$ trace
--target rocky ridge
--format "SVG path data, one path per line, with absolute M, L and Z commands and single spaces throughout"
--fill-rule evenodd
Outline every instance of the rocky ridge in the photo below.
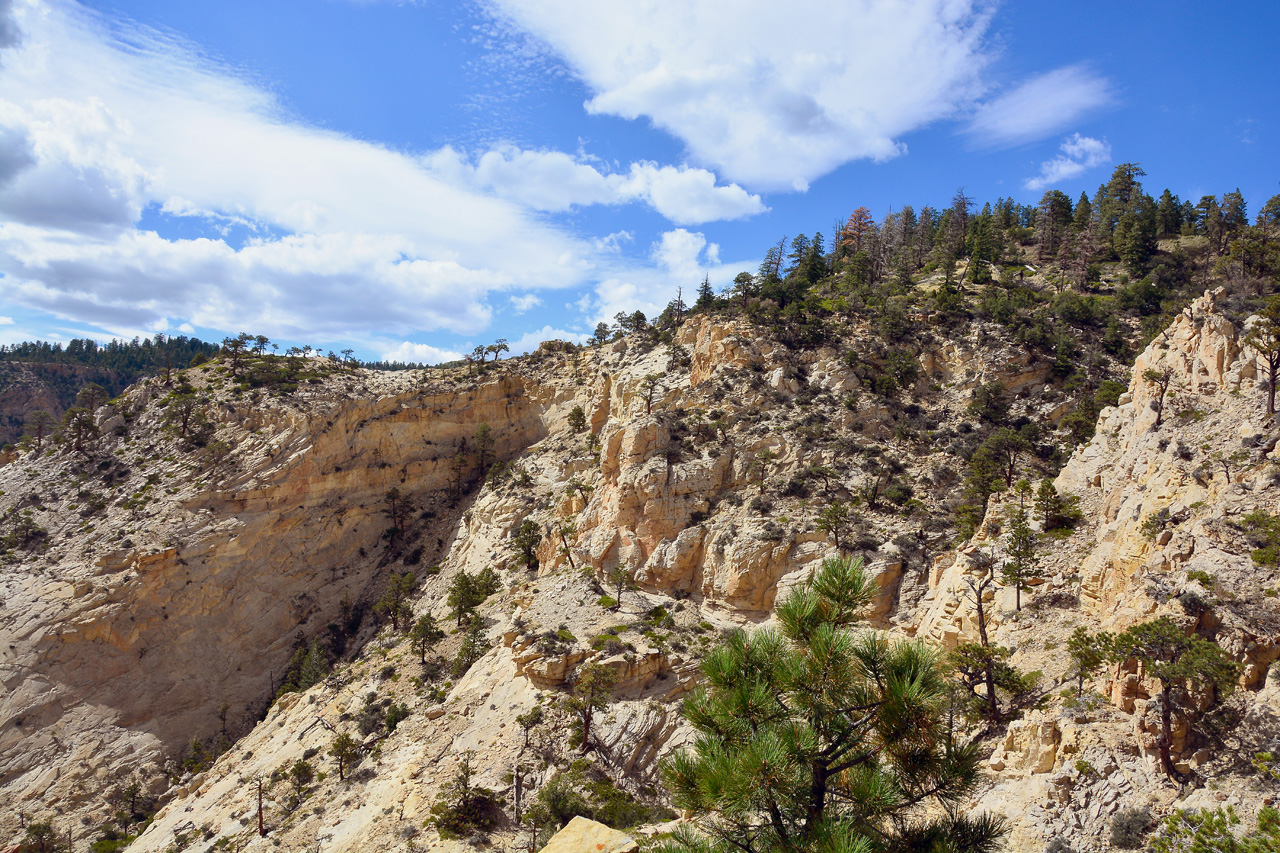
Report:
M 216 465 L 207 452 L 168 453 L 157 381 L 130 389 L 122 405 L 100 411 L 105 469 L 64 454 L 0 467 L 4 507 L 20 507 L 51 533 L 47 551 L 3 570 L 0 659 L 7 693 L 0 701 L 0 795 L 31 815 L 54 804 L 64 817 L 100 821 L 104 793 L 130 772 L 148 781 L 167 803 L 132 850 L 211 849 L 214 845 L 400 849 L 439 841 L 424 825 L 433 799 L 464 755 L 476 762 L 480 783 L 510 794 L 509 772 L 533 750 L 549 758 L 530 781 L 537 788 L 569 748 L 555 700 L 575 666 L 592 659 L 617 670 L 616 700 L 601 725 L 599 760 L 634 793 L 653 785 L 656 759 L 684 738 L 676 701 L 695 683 L 697 657 L 721 628 L 766 621 L 777 594 L 835 548 L 813 522 L 824 501 L 853 495 L 871 470 L 844 446 L 813 439 L 817 429 L 902 454 L 921 509 L 867 512 L 856 534 L 883 590 L 871 622 L 951 646 L 974 635 L 972 608 L 963 580 L 984 554 L 1000 555 L 1002 506 L 994 500 L 979 534 L 956 552 L 928 521 L 947 510 L 939 457 L 911 452 L 896 408 L 866 394 L 838 349 L 796 354 L 754 337 L 750 327 L 698 316 L 679 329 L 680 352 L 629 339 L 591 350 L 546 349 L 477 378 L 451 373 L 380 375 L 340 371 L 285 398 L 229 396 L 218 366 L 188 372 L 231 449 Z M 1253 567 L 1243 535 L 1225 522 L 1255 508 L 1275 510 L 1266 422 L 1250 356 L 1208 294 L 1140 357 L 1127 401 L 1103 413 L 1094 442 L 1076 451 L 1057 481 L 1081 499 L 1087 521 L 1047 557 L 1049 582 L 1028 597 L 1054 603 L 1016 614 L 1005 590 L 991 609 L 997 641 L 1015 649 L 1015 663 L 1060 682 L 1067 666 L 1062 643 L 1077 622 L 1118 629 L 1158 611 L 1175 613 L 1187 568 L 1212 574 L 1220 640 L 1250 664 L 1244 713 L 1255 723 L 1276 712 L 1274 661 L 1280 631 L 1267 626 L 1276 579 Z M 1033 849 L 1065 831 L 1079 850 L 1100 849 L 1108 817 L 1123 804 L 1173 800 L 1152 763 L 1146 687 L 1136 671 L 1097 684 L 1112 704 L 1067 711 L 1058 695 L 995 738 L 989 789 L 971 806 L 1006 811 L 1014 822 L 1013 849 Z M 400 637 L 365 628 L 363 653 L 304 694 L 287 694 L 257 718 L 298 631 L 315 637 L 347 599 L 372 601 L 391 571 L 417 570 L 421 584 L 413 608 L 447 621 L 445 590 L 457 572 L 502 567 L 503 589 L 481 608 L 491 649 L 460 679 L 443 685 L 420 677 L 416 655 Z M 945 429 L 980 385 L 1002 381 L 1020 410 L 1052 424 L 1073 405 L 1040 365 L 1000 342 L 939 336 L 919 358 L 923 377 L 913 394 Z M 350 782 L 322 779 L 301 808 L 289 810 L 280 787 L 268 795 L 273 834 L 257 838 L 252 779 L 326 749 L 335 732 L 371 705 L 402 701 L 414 710 L 392 733 L 374 742 Z M 235 745 L 204 773 L 186 777 L 162 766 L 187 740 L 217 732 L 222 701 L 237 708 Z M 452 462 L 481 422 L 491 425 L 503 474 L 458 496 Z M 1178 373 L 1177 411 L 1198 411 L 1154 431 L 1144 367 L 1159 362 Z M 415 497 L 418 515 L 410 543 L 388 545 L 383 495 L 394 486 Z M 526 518 L 545 529 L 536 577 L 515 568 L 511 538 Z M 116 490 L 100 515 L 78 516 L 90 478 Z M 600 601 L 618 567 L 636 580 L 615 611 Z M 1226 476 L 1203 463 L 1229 443 L 1250 451 Z M 549 714 L 527 748 L 515 717 L 537 705 Z M 1187 755 L 1188 763 L 1237 779 L 1242 771 L 1209 755 Z M 1168 508 L 1169 528 L 1146 540 L 1141 521 Z M 834 484 L 791 486 L 815 467 L 834 471 Z M 567 424 L 573 406 L 582 406 L 589 428 L 575 434 Z M 1179 439 L 1209 446 L 1188 461 L 1177 456 Z M 1266 793 L 1234 795 L 1247 812 Z M 462 642 L 456 633 L 441 645 L 446 657 Z M 645 377 L 665 375 L 650 399 Z

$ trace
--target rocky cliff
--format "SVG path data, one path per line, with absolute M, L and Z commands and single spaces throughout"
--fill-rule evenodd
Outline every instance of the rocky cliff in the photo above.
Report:
M 49 364 L 0 361 L 0 444 L 16 443 L 24 433 L 27 417 L 36 410 L 45 410 L 60 420 L 65 410 L 73 405 L 76 394 L 84 385 L 91 382 L 99 384 L 111 394 L 119 393 L 133 377 L 121 371 L 70 364 Z
M 287 847 L 399 850 L 437 837 L 424 827 L 433 800 L 465 758 L 480 784 L 514 797 L 513 768 L 529 765 L 525 788 L 541 786 L 572 751 L 561 695 L 576 666 L 593 660 L 616 670 L 615 700 L 599 724 L 599 770 L 632 794 L 652 797 L 657 758 L 684 741 L 678 700 L 696 682 L 696 662 L 721 628 L 767 621 L 777 595 L 836 549 L 833 534 L 816 523 L 823 506 L 868 495 L 843 532 L 846 546 L 865 555 L 881 587 L 871 624 L 952 646 L 975 635 L 973 603 L 964 579 L 1005 547 L 1003 504 L 994 498 L 976 538 L 950 551 L 958 466 L 947 442 L 964 444 L 964 410 L 976 390 L 1000 381 L 1014 413 L 1052 428 L 1077 400 L 1038 363 L 988 329 L 921 340 L 918 377 L 897 401 L 861 392 L 856 365 L 883 357 L 866 329 L 850 328 L 838 346 L 795 352 L 760 336 L 750 325 L 698 316 L 682 325 L 671 347 L 633 337 L 592 349 L 550 347 L 471 377 L 464 369 L 383 375 L 316 365 L 313 379 L 283 393 L 239 392 L 222 362 L 185 373 L 214 428 L 203 448 L 181 440 L 171 390 L 150 379 L 98 413 L 102 435 L 90 452 L 27 453 L 0 469 L 0 512 L 44 531 L 12 551 L 0 577 L 0 799 L 11 804 L 0 825 L 16 834 L 22 814 L 51 816 L 90 838 L 123 781 L 135 777 L 162 798 L 163 809 L 131 850 Z M 1056 483 L 1081 498 L 1085 521 L 1046 556 L 1046 583 L 1027 593 L 1020 613 L 1002 589 L 987 608 L 996 636 L 1022 668 L 1042 670 L 1043 707 L 993 735 L 989 786 L 974 806 L 1008 812 L 1014 824 L 1013 849 L 1033 849 L 1066 832 L 1079 850 L 1100 849 L 1108 817 L 1124 804 L 1173 801 L 1151 758 L 1149 690 L 1141 672 L 1117 672 L 1095 685 L 1111 704 L 1064 708 L 1065 638 L 1077 624 L 1118 629 L 1158 612 L 1185 616 L 1177 597 L 1191 587 L 1215 602 L 1200 619 L 1247 667 L 1240 708 L 1251 732 L 1277 710 L 1275 572 L 1254 566 L 1239 519 L 1255 509 L 1275 511 L 1271 433 L 1251 355 L 1206 295 L 1141 355 L 1127 398 L 1102 414 L 1096 437 L 1073 454 Z M 344 632 L 350 612 L 375 602 L 393 573 L 415 573 L 414 612 L 449 622 L 448 589 L 459 573 L 497 569 L 501 588 L 480 607 L 488 650 L 458 678 L 427 670 L 405 637 L 368 619 L 348 637 L 332 674 L 308 690 L 270 700 L 297 642 Z M 401 703 L 409 717 L 371 737 L 350 779 L 320 778 L 296 807 L 284 783 L 266 786 L 267 839 L 257 836 L 257 782 L 303 758 L 320 765 L 336 732 Z M 1179 760 L 1224 779 L 1244 778 L 1227 752 L 1188 743 Z M 209 768 L 186 774 L 176 762 L 191 739 L 213 740 L 234 742 Z M 1146 367 L 1170 367 L 1175 379 L 1157 430 Z M 541 531 L 536 572 L 520 567 L 514 538 L 525 520 Z M 413 502 L 412 518 L 393 531 L 386 493 L 395 487 Z M 493 438 L 483 481 L 475 442 L 482 423 Z M 526 731 L 515 719 L 537 707 L 546 721 Z M 454 632 L 437 651 L 450 659 L 467 638 Z M 1232 782 L 1243 810 L 1261 801 Z M 573 409 L 582 407 L 585 428 L 569 426 Z
M 1015 650 L 1014 662 L 1045 672 L 1051 683 L 1066 684 L 1065 641 L 1076 625 L 1116 631 L 1163 614 L 1213 639 L 1245 667 L 1230 715 L 1238 721 L 1219 743 L 1196 742 L 1175 730 L 1175 745 L 1182 770 L 1198 771 L 1201 786 L 1179 791 L 1163 778 L 1156 758 L 1159 729 L 1158 688 L 1139 668 L 1120 666 L 1095 684 L 1108 703 L 1089 707 L 1069 701 L 1074 689 L 1009 727 L 990 758 L 995 784 L 979 803 L 1012 818 L 1014 849 L 1037 849 L 1054 837 L 1070 837 L 1076 850 L 1107 849 L 1108 820 L 1119 808 L 1196 808 L 1232 805 L 1244 815 L 1274 801 L 1275 792 L 1249 763 L 1254 753 L 1272 750 L 1280 714 L 1280 675 L 1271 665 L 1280 655 L 1280 571 L 1251 560 L 1252 512 L 1274 514 L 1278 511 L 1276 441 L 1280 426 L 1265 412 L 1266 394 L 1253 352 L 1242 344 L 1243 331 L 1216 309 L 1221 290 L 1196 299 L 1136 360 L 1133 381 L 1117 406 L 1102 411 L 1094 439 L 1076 450 L 1056 480 L 1059 490 L 1081 497 L 1086 522 L 1046 558 L 1048 582 L 1037 595 L 1045 605 L 1033 613 L 1015 611 L 1010 589 L 999 590 L 988 609 L 996 641 Z M 918 631 L 949 646 L 976 637 L 976 609 L 965 580 L 981 572 L 985 556 L 1001 559 L 1003 506 L 993 503 L 980 535 L 953 554 L 938 559 Z M 1159 385 L 1146 376 L 1167 370 L 1172 375 L 1159 416 Z

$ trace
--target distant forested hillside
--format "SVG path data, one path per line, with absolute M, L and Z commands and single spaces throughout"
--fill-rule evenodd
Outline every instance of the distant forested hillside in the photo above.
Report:
M 73 339 L 66 344 L 41 341 L 0 346 L 0 362 L 6 361 L 42 364 L 68 364 L 107 369 L 139 376 L 167 367 L 176 368 L 188 366 L 194 359 L 205 360 L 217 354 L 219 345 L 183 336 L 156 335 L 153 339 L 115 340 L 102 344 L 90 339 Z
M 170 368 L 186 367 L 194 361 L 203 361 L 217 354 L 219 346 L 193 338 L 158 335 L 151 339 L 113 340 L 103 345 L 89 339 L 74 339 L 65 344 L 40 341 L 0 346 L 0 445 L 15 442 L 22 436 L 26 419 L 35 410 L 45 410 L 57 420 L 72 405 L 78 391 L 88 383 L 100 384 L 111 397 L 142 377 Z

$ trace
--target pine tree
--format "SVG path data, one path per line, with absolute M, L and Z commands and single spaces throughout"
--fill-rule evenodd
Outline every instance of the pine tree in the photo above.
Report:
M 572 695 L 566 703 L 567 708 L 577 717 L 581 728 L 577 735 L 581 740 L 581 748 L 584 753 L 593 748 L 591 741 L 592 725 L 595 713 L 606 708 L 612 699 L 612 691 L 618 676 L 614 668 L 595 662 L 589 662 L 579 667 L 573 674 L 571 681 L 571 689 Z
M 357 764 L 360 758 L 360 745 L 349 733 L 343 732 L 336 737 L 330 746 L 329 753 L 334 759 L 337 766 L 340 780 L 345 780 L 347 772 Z
M 382 614 L 392 621 L 394 631 L 400 631 L 402 622 L 407 629 L 412 613 L 407 600 L 416 587 L 416 576 L 411 572 L 405 572 L 401 574 L 392 573 L 387 588 L 375 607 L 375 612 Z
M 1167 616 L 1131 627 L 1117 637 L 1112 648 L 1112 659 L 1118 662 L 1133 659 L 1140 663 L 1147 677 L 1156 679 L 1160 685 L 1161 734 L 1158 743 L 1162 767 L 1171 780 L 1184 784 L 1190 778 L 1175 767 L 1171 752 L 1174 715 L 1190 727 L 1202 717 L 1208 708 L 1200 701 L 1206 693 L 1218 701 L 1233 691 L 1242 668 L 1216 643 L 1188 633 Z
M 1268 380 L 1267 389 L 1267 415 L 1275 414 L 1275 387 L 1280 369 L 1280 297 L 1271 297 L 1245 335 L 1243 342 L 1253 350 L 1266 367 Z
M 1179 199 L 1166 188 L 1158 199 L 1156 212 L 1157 224 L 1157 237 L 1162 238 L 1176 237 L 1181 233 L 1182 221 L 1182 208 Z
M 434 617 L 430 614 L 424 614 L 415 624 L 410 635 L 412 642 L 419 653 L 421 661 L 425 664 L 426 654 L 445 636 L 444 631 L 440 629 Z
M 539 564 L 536 551 L 542 540 L 542 534 L 539 525 L 531 519 L 527 519 L 520 524 L 513 541 L 517 555 L 517 561 L 528 571 L 538 570 Z
M 1041 577 L 1036 556 L 1038 537 L 1035 531 L 1030 527 L 1026 505 L 1031 495 L 1030 483 L 1025 479 L 1020 481 L 1013 487 L 1018 503 L 1010 513 L 1010 526 L 1007 551 L 1009 558 L 1002 567 L 1002 582 L 1015 588 L 1015 610 L 1020 611 L 1022 589 L 1029 581 Z
M 495 444 L 491 426 L 487 422 L 483 422 L 477 427 L 474 437 L 474 443 L 478 457 L 478 465 L 480 474 L 483 479 L 488 470 L 489 454 Z
M 96 412 L 97 408 L 103 404 L 106 400 L 108 395 L 104 388 L 100 385 L 96 383 L 88 383 L 79 390 L 76 399 L 76 404 L 85 408 L 92 412 Z
M 75 452 L 83 452 L 85 443 L 98 435 L 99 431 L 95 423 L 93 415 L 86 407 L 72 407 L 63 414 L 62 431 L 73 444 Z
M 716 303 L 716 298 L 709 281 L 709 274 L 707 274 L 698 288 L 697 295 L 693 308 L 694 312 L 707 312 L 714 308 Z
M 1111 658 L 1115 639 L 1114 635 L 1104 631 L 1093 635 L 1083 626 L 1078 626 L 1068 640 L 1067 649 L 1071 659 L 1071 664 L 1066 676 L 1077 678 L 1077 696 L 1082 695 L 1084 680 L 1095 672 Z
M 1174 375 L 1171 368 L 1165 367 L 1160 369 L 1148 368 L 1143 372 L 1142 377 L 1145 381 L 1153 385 L 1155 389 L 1155 393 L 1150 405 L 1157 416 L 1153 427 L 1157 428 L 1163 423 L 1163 412 L 1168 391 L 1174 380 Z
M 694 813 L 698 832 L 683 829 L 658 849 L 674 853 L 805 851 L 941 850 L 994 851 L 1005 830 L 1001 819 L 961 812 L 956 807 L 978 781 L 978 752 L 973 744 L 956 744 L 942 714 L 949 687 L 936 653 L 919 641 L 892 641 L 875 631 L 856 634 L 849 628 L 876 594 L 876 585 L 856 561 L 828 560 L 806 583 L 794 589 L 776 611 L 780 627 L 734 632 L 703 661 L 706 684 L 686 703 L 685 716 L 700 733 L 691 749 L 674 754 L 663 766 L 675 806 Z
M 57 423 L 52 414 L 42 409 L 38 409 L 31 412 L 26 418 L 25 429 L 28 436 L 34 440 L 37 453 L 42 449 L 43 440 L 53 431 Z
M 413 511 L 413 502 L 409 497 L 401 492 L 398 487 L 393 487 L 384 494 L 384 507 L 383 511 L 388 517 L 391 523 L 390 533 L 392 538 L 399 535 L 404 529 L 408 515 Z
M 834 500 L 821 511 L 816 526 L 818 530 L 829 535 L 832 539 L 837 551 L 842 551 L 847 544 L 847 535 L 851 526 L 851 514 L 847 504 L 839 500 Z M 846 537 L 846 541 L 842 543 L 842 537 Z
M 452 663 L 451 674 L 455 679 L 463 676 L 477 660 L 483 657 L 490 647 L 489 641 L 486 635 L 483 618 L 473 614 L 470 618 L 462 643 Z
M 458 627 L 462 627 L 464 621 L 473 615 L 476 608 L 498 589 L 500 583 L 496 574 L 489 567 L 474 575 L 470 574 L 464 570 L 460 570 L 450 584 L 446 601 Z

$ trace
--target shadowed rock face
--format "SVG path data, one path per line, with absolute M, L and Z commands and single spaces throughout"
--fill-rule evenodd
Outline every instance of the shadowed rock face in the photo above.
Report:
M 402 380 L 384 396 L 358 400 L 315 399 L 296 412 L 281 408 L 224 407 L 225 425 L 256 430 L 237 451 L 243 462 L 231 477 L 215 485 L 191 482 L 178 465 L 159 465 L 162 482 L 177 482 L 176 495 L 161 495 L 142 512 L 109 512 L 97 523 L 123 532 L 110 543 L 83 526 L 75 512 L 53 539 L 60 544 L 57 567 L 6 566 L 0 628 L 0 787 L 13 802 L 58 800 L 72 805 L 121 775 L 218 731 L 217 707 L 227 701 L 232 733 L 252 723 L 292 651 L 295 636 L 322 634 L 344 596 L 353 601 L 375 598 L 384 579 L 385 492 L 393 486 L 418 499 L 418 511 L 432 513 L 439 523 L 424 530 L 421 543 L 428 561 L 445 547 L 460 510 L 449 497 L 456 472 L 449 466 L 459 444 L 486 421 L 494 432 L 491 458 L 507 459 L 546 434 L 539 403 L 525 394 L 519 377 L 487 382 L 466 393 L 426 394 Z M 51 505 L 60 480 L 76 477 L 76 460 L 68 458 L 49 480 L 29 483 Z M 140 434 L 149 426 L 144 413 L 132 429 Z M 1 487 L 12 493 L 18 475 Z
M 65 410 L 74 404 L 75 395 L 86 384 L 92 382 L 102 385 L 112 396 L 124 389 L 131 377 L 114 370 L 69 364 L 47 364 L 0 361 L 0 444 L 16 443 L 24 433 L 26 418 L 34 411 L 44 409 L 60 421 Z

